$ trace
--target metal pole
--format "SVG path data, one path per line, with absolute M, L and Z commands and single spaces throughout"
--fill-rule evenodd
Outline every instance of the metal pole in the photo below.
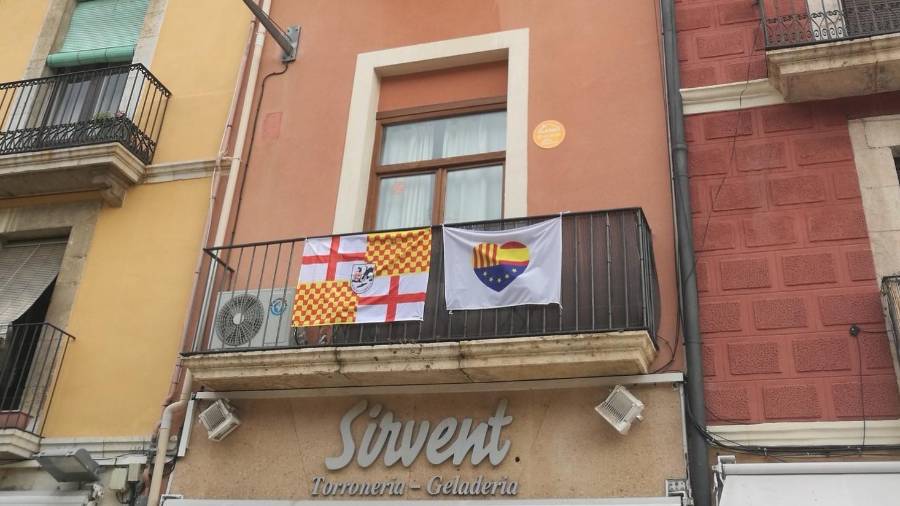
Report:
M 252 0 L 242 0 L 246 5 L 265 28 L 282 49 L 284 53 L 283 61 L 293 61 L 296 56 L 297 47 L 296 39 L 299 35 L 299 27 L 289 27 L 289 31 L 290 35 L 285 33 L 275 24 L 264 10 Z
M 685 138 L 676 37 L 673 0 L 660 0 L 663 29 L 663 41 L 669 129 L 674 191 L 678 269 L 686 364 L 687 416 L 689 474 L 695 506 L 709 506 L 711 492 L 707 442 L 700 430 L 706 427 L 701 344 L 699 326 L 699 308 L 696 281 L 688 174 L 687 169 L 687 147 Z

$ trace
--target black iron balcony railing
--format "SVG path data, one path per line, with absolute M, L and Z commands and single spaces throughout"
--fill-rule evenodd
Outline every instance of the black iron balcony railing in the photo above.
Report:
M 431 268 L 426 294 L 424 321 L 375 324 L 338 325 L 300 329 L 290 327 L 291 311 L 303 250 L 304 238 L 217 247 L 206 249 L 205 284 L 198 292 L 203 299 L 194 316 L 195 328 L 194 353 L 293 347 L 420 343 L 561 334 L 646 330 L 654 341 L 659 316 L 658 291 L 650 230 L 641 209 L 618 210 L 563 214 L 562 221 L 563 260 L 561 306 L 525 306 L 485 310 L 447 311 L 444 294 L 442 227 L 433 227 Z M 504 230 L 539 222 L 547 217 L 534 217 L 461 224 L 466 228 L 478 230 Z
M 40 436 L 53 395 L 56 383 L 69 342 L 76 338 L 49 323 L 0 325 L 0 429 L 14 428 Z
M 0 83 L 0 155 L 118 142 L 146 164 L 151 163 L 171 92 L 140 63 L 124 66 L 79 72 L 14 82 Z
M 890 330 L 893 334 L 893 340 L 898 356 L 900 356 L 900 275 L 886 277 L 882 279 L 882 294 L 888 314 L 890 322 Z
M 762 0 L 760 4 L 761 8 L 763 32 L 767 49 L 774 49 L 830 42 L 900 32 L 900 0 Z

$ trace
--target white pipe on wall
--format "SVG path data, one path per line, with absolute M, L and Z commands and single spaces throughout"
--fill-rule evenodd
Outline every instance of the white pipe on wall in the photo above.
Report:
M 253 98 L 255 92 L 263 46 L 266 32 L 263 24 L 258 24 L 251 62 L 241 109 L 241 114 L 235 139 L 235 147 L 231 160 L 229 173 L 224 196 L 222 202 L 222 208 L 213 245 L 221 245 L 225 239 L 240 168 L 252 106 Z M 262 0 L 262 10 L 268 15 L 271 0 Z
M 216 234 L 213 245 L 219 245 L 223 243 L 229 220 L 243 152 L 259 70 L 266 33 L 262 24 L 258 24 L 254 43 L 252 56 L 245 89 L 231 163 Z M 158 432 L 156 455 L 147 502 L 147 506 L 159 506 L 163 475 L 169 438 L 171 433 L 173 419 L 176 413 L 186 406 L 192 389 L 192 375 L 188 370 L 184 379 L 180 400 L 171 404 L 164 409 Z M 268 14 L 272 0 L 261 0 L 263 12 Z

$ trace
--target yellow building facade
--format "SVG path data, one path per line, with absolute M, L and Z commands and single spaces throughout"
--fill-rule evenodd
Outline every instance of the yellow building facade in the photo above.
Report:
M 130 464 L 144 465 L 161 412 L 175 380 L 173 376 L 212 202 L 210 195 L 223 155 L 220 150 L 253 17 L 240 1 L 198 0 L 0 0 L 0 241 L 0 345 L 0 491 L 0 504 L 17 504 L 22 494 L 48 494 L 92 500 L 98 494 L 52 477 L 34 457 L 85 448 L 100 468 L 95 472 L 106 487 L 115 469 Z M 138 493 L 141 486 L 129 479 L 121 490 L 108 489 L 98 504 L 116 504 Z M 109 29 L 98 35 L 97 22 Z

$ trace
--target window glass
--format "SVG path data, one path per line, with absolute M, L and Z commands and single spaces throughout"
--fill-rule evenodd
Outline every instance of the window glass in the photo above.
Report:
M 503 166 L 497 165 L 486 167 L 451 171 L 447 173 L 446 189 L 444 213 L 444 223 L 500 219 L 502 214 Z
M 431 225 L 432 217 L 435 173 L 383 178 L 379 181 L 379 192 L 376 219 L 376 229 L 380 230 Z
M 506 111 L 490 112 L 385 126 L 380 164 L 386 165 L 492 152 L 505 150 L 506 130 Z

